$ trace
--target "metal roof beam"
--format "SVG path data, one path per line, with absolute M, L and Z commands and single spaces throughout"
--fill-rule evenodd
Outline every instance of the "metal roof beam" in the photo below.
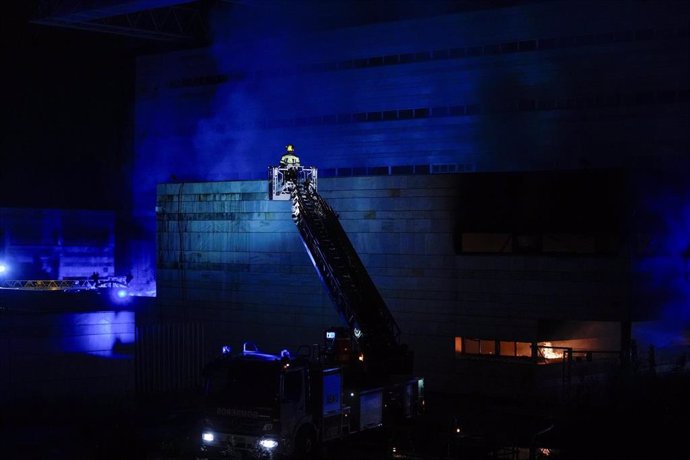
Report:
M 137 2 L 128 2 L 115 5 L 107 9 L 102 8 L 85 11 L 78 8 L 67 14 L 47 14 L 32 20 L 34 24 L 104 33 L 167 42 L 194 42 L 206 39 L 207 29 L 204 15 L 198 6 L 188 1 L 172 0 L 141 0 Z M 70 5 L 74 8 L 76 2 L 72 1 Z M 154 6 L 158 8 L 148 8 Z
M 102 1 L 97 3 L 95 7 L 87 7 L 81 2 L 70 2 L 52 1 L 47 4 L 43 4 L 43 17 L 37 19 L 37 21 L 46 20 L 54 20 L 63 24 L 72 22 L 81 23 L 117 16 L 155 9 L 176 6 L 193 2 L 190 0 L 139 0 L 133 1 Z

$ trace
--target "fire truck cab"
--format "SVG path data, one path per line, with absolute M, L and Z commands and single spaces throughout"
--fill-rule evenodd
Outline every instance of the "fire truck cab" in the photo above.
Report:
M 202 442 L 198 458 L 267 459 L 282 457 L 301 459 L 314 456 L 318 445 L 363 431 L 380 427 L 394 421 L 413 417 L 423 411 L 424 380 L 410 377 L 376 384 L 363 378 L 362 369 L 352 365 L 340 365 L 332 361 L 327 346 L 302 347 L 298 356 L 292 357 L 285 350 L 279 355 L 261 353 L 252 345 L 245 344 L 242 352 L 237 354 L 225 353 L 209 364 L 204 371 L 206 404 L 201 437 Z M 332 337 L 330 329 L 325 335 Z

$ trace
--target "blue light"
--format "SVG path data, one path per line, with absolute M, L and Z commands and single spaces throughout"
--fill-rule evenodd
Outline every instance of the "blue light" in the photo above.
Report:
M 205 442 L 213 442 L 215 437 L 214 438 L 214 434 L 210 432 L 204 432 L 202 435 L 202 440 Z
M 2 275 L 6 274 L 9 270 L 8 266 L 6 264 L 2 263 L 0 263 L 0 275 Z
M 122 288 L 108 288 L 108 294 L 111 301 L 114 304 L 122 305 L 130 302 L 131 298 L 128 291 Z
M 73 313 L 63 315 L 60 320 L 62 324 L 60 337 L 55 344 L 55 348 L 64 353 L 83 353 L 106 358 L 125 358 L 132 357 L 125 352 L 135 344 L 135 315 L 133 311 L 97 311 L 99 312 Z

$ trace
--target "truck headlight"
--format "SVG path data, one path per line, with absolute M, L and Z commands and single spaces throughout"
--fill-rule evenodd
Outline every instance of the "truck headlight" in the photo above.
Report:
M 265 449 L 270 450 L 274 449 L 278 446 L 278 442 L 276 440 L 270 439 L 262 439 L 259 441 L 259 445 Z
M 214 434 L 211 432 L 203 432 L 202 435 L 202 440 L 209 443 L 213 442 L 215 438 Z

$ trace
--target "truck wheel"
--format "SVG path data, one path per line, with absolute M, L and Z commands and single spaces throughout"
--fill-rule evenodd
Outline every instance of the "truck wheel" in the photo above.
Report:
M 316 451 L 317 453 L 316 436 L 313 430 L 308 428 L 302 428 L 297 435 L 295 449 L 295 459 L 299 459 L 312 460 L 317 458 Z

